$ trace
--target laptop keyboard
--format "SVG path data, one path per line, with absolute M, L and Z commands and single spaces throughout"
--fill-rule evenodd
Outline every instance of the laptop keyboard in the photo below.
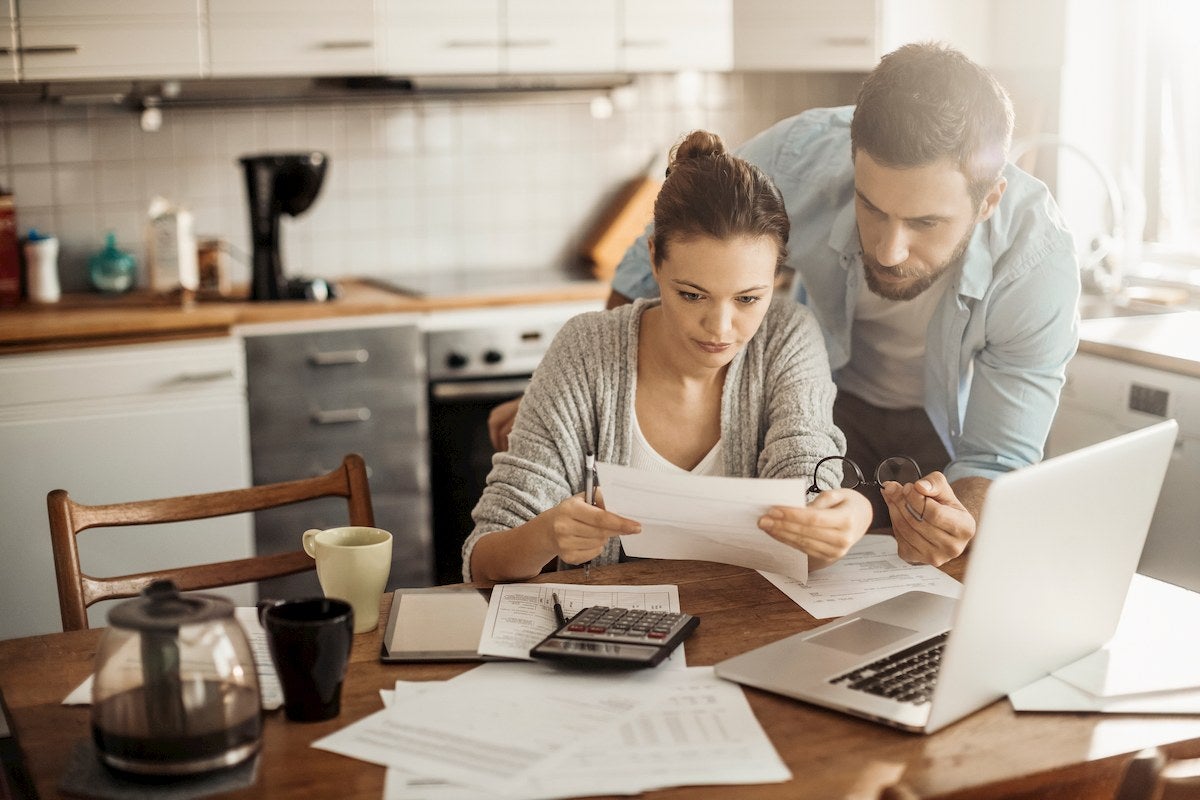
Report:
M 884 657 L 830 680 L 834 684 L 903 702 L 918 704 L 929 702 L 938 672 L 947 632 L 919 643 L 909 648 Z

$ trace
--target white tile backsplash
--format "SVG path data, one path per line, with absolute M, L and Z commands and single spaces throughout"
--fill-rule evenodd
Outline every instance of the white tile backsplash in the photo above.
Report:
M 105 231 L 115 231 L 120 245 L 144 262 L 144 226 L 150 197 L 159 194 L 194 211 L 197 235 L 224 239 L 234 281 L 247 281 L 250 250 L 242 155 L 277 151 L 322 150 L 331 157 L 326 182 L 309 213 L 283 220 L 283 259 L 288 275 L 385 275 L 489 269 L 562 269 L 618 188 L 693 127 L 709 127 L 735 146 L 774 121 L 807 107 L 852 102 L 857 76 L 710 74 L 680 79 L 667 75 L 643 75 L 611 94 L 615 113 L 605 120 L 590 114 L 591 93 L 575 92 L 443 97 L 416 97 L 310 105 L 213 108 L 165 108 L 160 131 L 142 132 L 136 114 L 108 107 L 66 108 L 29 103 L 0 107 L 0 180 L 14 191 L 21 234 L 34 224 L 61 238 L 60 277 L 66 291 L 86 289 L 86 260 L 102 247 Z

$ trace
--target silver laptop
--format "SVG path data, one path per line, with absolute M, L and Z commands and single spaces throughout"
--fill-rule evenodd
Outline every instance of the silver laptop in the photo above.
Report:
M 909 592 L 816 628 L 716 664 L 716 674 L 723 678 L 915 732 L 931 733 L 1102 646 L 1115 630 L 1146 536 L 1179 426 L 1173 419 L 1000 476 L 991 484 L 970 554 L 961 599 L 956 600 L 924 592 Z

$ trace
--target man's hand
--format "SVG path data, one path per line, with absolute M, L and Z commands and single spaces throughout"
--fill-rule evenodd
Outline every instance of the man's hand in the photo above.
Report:
M 487 422 L 490 441 L 496 451 L 506 451 L 508 447 L 508 437 L 512 430 L 519 406 L 522 398 L 518 397 L 500 404 L 493 408 L 489 414 Z
M 816 570 L 834 563 L 862 538 L 871 522 L 872 512 L 870 501 L 858 491 L 840 488 L 821 492 L 805 507 L 773 507 L 759 521 L 759 527 L 774 538 L 807 554 L 810 560 L 810 570 Z
M 976 532 L 976 515 L 961 502 L 942 472 L 932 472 L 914 483 L 903 485 L 893 481 L 884 482 L 881 492 L 888 506 L 899 557 L 910 563 L 922 563 L 939 566 L 958 556 L 964 551 Z M 971 483 L 970 492 L 974 496 L 975 485 Z

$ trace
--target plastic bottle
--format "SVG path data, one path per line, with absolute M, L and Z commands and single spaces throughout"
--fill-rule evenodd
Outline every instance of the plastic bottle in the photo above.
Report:
M 105 247 L 89 259 L 89 276 L 92 286 L 101 292 L 118 293 L 124 292 L 133 288 L 136 278 L 136 260 L 132 255 L 119 249 L 116 245 L 115 233 L 109 232 L 106 236 Z
M 60 301 L 61 293 L 57 265 L 59 242 L 54 236 L 45 234 L 34 228 L 29 231 L 24 246 L 27 291 L 29 300 L 36 303 L 54 303 Z

